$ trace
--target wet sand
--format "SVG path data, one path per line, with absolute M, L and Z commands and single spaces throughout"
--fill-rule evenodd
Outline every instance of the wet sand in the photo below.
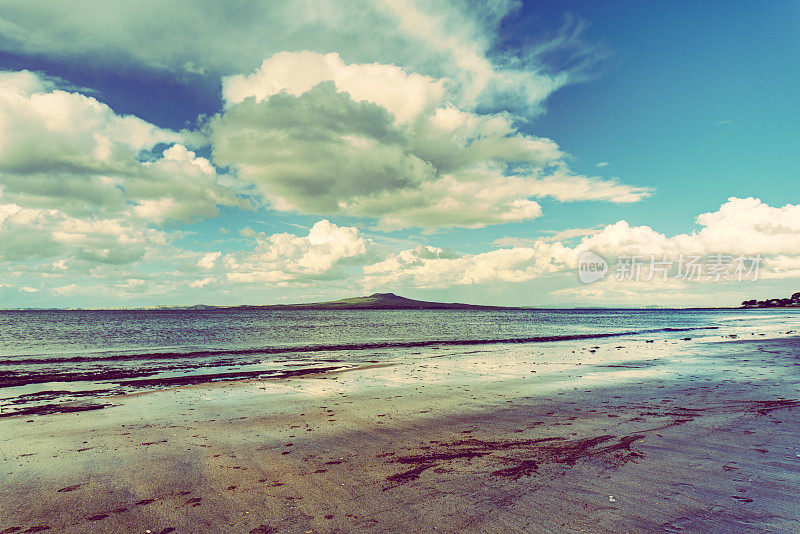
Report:
M 454 351 L 391 365 L 374 365 L 285 378 L 181 386 L 156 392 L 104 398 L 113 408 L 38 416 L 17 416 L 0 419 L 0 532 L 245 532 L 787 532 L 800 532 L 800 338 L 788 334 L 772 339 L 657 339 L 559 342 L 520 351 Z M 562 365 L 558 354 L 579 354 L 582 365 Z

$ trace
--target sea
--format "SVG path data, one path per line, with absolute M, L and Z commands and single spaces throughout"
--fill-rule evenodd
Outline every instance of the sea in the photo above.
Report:
M 0 310 L 0 417 L 32 415 L 99 409 L 112 403 L 103 399 L 124 393 L 227 380 L 281 378 L 310 373 L 318 373 L 376 363 L 390 363 L 410 356 L 423 357 L 444 351 L 456 355 L 479 346 L 485 350 L 523 350 L 571 340 L 638 339 L 661 339 L 705 336 L 751 336 L 770 331 L 791 332 L 800 328 L 800 310 L 786 309 L 605 309 L 335 310 L 248 308 L 223 308 L 203 310 Z

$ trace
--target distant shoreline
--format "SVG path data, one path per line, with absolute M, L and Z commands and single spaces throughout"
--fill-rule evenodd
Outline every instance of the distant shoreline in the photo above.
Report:
M 528 310 L 644 310 L 652 311 L 661 310 L 724 310 L 747 309 L 775 309 L 800 308 L 800 304 L 791 305 L 775 304 L 780 299 L 774 299 L 767 301 L 746 301 L 740 306 L 696 307 L 667 307 L 655 306 L 633 307 L 599 306 L 555 307 L 523 306 L 508 306 L 426 301 L 411 299 L 391 293 L 376 293 L 368 296 L 345 298 L 339 300 L 313 303 L 215 305 L 202 304 L 178 306 L 165 305 L 142 307 L 76 308 L 0 308 L 0 311 L 204 311 L 227 310 L 349 310 L 475 310 L 479 311 Z
M 298 310 L 321 311 L 333 310 L 337 311 L 392 310 L 433 310 L 458 310 L 493 311 L 514 310 L 547 311 L 584 310 L 654 311 L 731 310 L 741 310 L 745 311 L 754 310 L 800 310 L 800 306 L 729 306 L 707 307 L 628 307 L 606 306 L 572 306 L 558 307 L 536 306 L 509 306 L 444 303 L 440 306 L 420 307 L 372 307 L 368 306 L 334 307 L 322 307 L 310 302 L 310 304 L 230 305 L 195 305 L 175 306 L 163 305 L 144 307 L 103 307 L 95 308 L 85 307 L 63 308 L 0 308 L 0 312 L 17 312 L 40 311 L 62 312 L 77 311 L 135 311 L 158 312 L 182 312 L 241 310 Z
M 461 306 L 443 307 L 350 307 L 332 308 L 318 307 L 312 304 L 305 305 L 299 304 L 275 305 L 199 305 L 173 306 L 163 305 L 147 307 L 105 307 L 93 308 L 87 307 L 65 308 L 0 308 L 0 312 L 52 311 L 56 312 L 81 311 L 139 311 L 158 312 L 246 310 L 289 310 L 332 311 L 397 310 L 465 310 L 488 311 L 495 310 L 546 311 L 585 310 L 654 311 L 670 311 L 679 310 L 683 311 L 700 310 L 761 310 L 774 309 L 778 310 L 795 309 L 800 309 L 800 307 L 744 307 L 740 306 L 716 307 L 626 307 L 604 306 L 545 307 L 535 306 L 515 306 L 477 305 L 465 304 Z

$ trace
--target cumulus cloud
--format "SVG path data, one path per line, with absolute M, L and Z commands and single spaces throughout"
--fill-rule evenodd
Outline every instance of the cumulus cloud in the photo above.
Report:
M 732 197 L 716 211 L 699 215 L 696 220 L 700 228 L 694 232 L 668 236 L 647 226 L 632 226 L 624 220 L 600 229 L 578 229 L 562 233 L 562 239 L 584 236 L 580 243 L 570 246 L 551 238 L 541 238 L 531 241 L 501 238 L 494 244 L 510 246 L 478 254 L 453 255 L 432 247 L 419 247 L 394 254 L 380 262 L 364 267 L 364 283 L 367 287 L 399 285 L 422 287 L 437 287 L 495 282 L 519 282 L 559 273 L 576 272 L 580 253 L 593 250 L 612 263 L 612 271 L 605 282 L 562 290 L 556 295 L 577 297 L 628 296 L 637 292 L 678 291 L 687 287 L 687 282 L 674 277 L 680 258 L 699 257 L 704 263 L 720 257 L 731 263 L 729 272 L 731 279 L 736 279 L 734 265 L 740 257 L 748 270 L 752 265 L 752 258 L 763 257 L 758 276 L 767 279 L 788 278 L 800 275 L 800 205 L 770 206 L 757 199 Z M 640 262 L 648 263 L 652 255 L 658 262 L 666 258 L 672 268 L 665 282 L 659 274 L 645 284 L 632 280 L 617 280 L 613 271 L 616 257 L 638 257 Z M 693 282 L 725 281 L 703 276 Z M 744 279 L 753 279 L 755 273 L 745 273 Z
M 569 241 L 597 234 L 603 229 L 601 225 L 585 228 L 569 228 L 559 231 L 551 230 L 542 232 L 549 236 L 534 238 L 512 237 L 507 236 L 496 239 L 491 244 L 503 247 L 530 246 L 541 241 Z
M 181 145 L 193 136 L 187 133 L 162 129 L 133 116 L 121 116 L 94 98 L 53 88 L 51 83 L 32 72 L 0 72 L 0 175 L 2 179 L 2 201 L 32 208 L 57 209 L 71 216 L 119 216 L 128 212 L 152 222 L 162 222 L 167 219 L 185 221 L 217 214 L 217 205 L 243 205 L 244 201 L 224 184 L 209 161 Z
M 519 5 L 511 0 L 469 5 L 458 2 L 372 1 L 257 2 L 228 9 L 215 1 L 71 2 L 7 2 L 0 17 L 3 50 L 13 54 L 34 56 L 84 67 L 154 69 L 183 81 L 222 80 L 223 111 L 208 121 L 202 132 L 173 131 L 115 111 L 97 99 L 66 88 L 63 82 L 28 72 L 0 73 L 0 262 L 24 266 L 29 273 L 58 278 L 78 271 L 120 279 L 119 292 L 167 291 L 168 283 L 156 284 L 135 271 L 142 261 L 169 258 L 180 272 L 205 275 L 189 282 L 174 272 L 161 272 L 197 289 L 247 281 L 297 281 L 345 276 L 370 257 L 371 243 L 354 229 L 318 223 L 307 236 L 253 234 L 254 248 L 236 253 L 196 253 L 173 245 L 179 235 L 164 230 L 218 214 L 220 206 L 251 207 L 249 198 L 280 211 L 367 217 L 384 230 L 412 227 L 476 227 L 529 220 L 541 214 L 540 198 L 634 202 L 650 191 L 599 178 L 574 175 L 565 163 L 567 158 L 554 141 L 521 132 L 518 125 L 538 112 L 550 93 L 580 77 L 575 70 L 549 70 L 540 59 L 547 51 L 567 44 L 563 37 L 523 54 L 498 46 L 497 27 Z M 206 136 L 213 156 L 204 158 Z M 79 291 L 65 283 L 64 294 Z
M 498 239 L 494 250 L 466 255 L 430 245 L 378 255 L 378 246 L 356 229 L 320 220 L 306 235 L 246 233 L 247 248 L 237 252 L 195 252 L 178 248 L 167 226 L 217 215 L 220 206 L 248 207 L 247 197 L 277 210 L 329 216 L 343 215 L 367 218 L 380 229 L 474 227 L 531 220 L 541 215 L 543 200 L 631 203 L 650 195 L 651 189 L 623 184 L 620 179 L 575 174 L 568 164 L 570 158 L 555 141 L 532 134 L 530 121 L 554 91 L 581 78 L 580 66 L 592 63 L 591 53 L 579 50 L 580 23 L 525 53 L 503 47 L 496 30 L 519 3 L 501 0 L 485 3 L 335 0 L 247 3 L 230 10 L 217 1 L 65 2 L 7 1 L 0 18 L 3 49 L 51 59 L 162 70 L 185 80 L 222 79 L 221 111 L 205 122 L 201 132 L 172 131 L 116 112 L 95 98 L 65 88 L 61 83 L 30 72 L 0 73 L 0 262 L 46 279 L 82 272 L 113 278 L 121 295 L 145 290 L 167 294 L 172 282 L 198 290 L 356 278 L 369 287 L 401 286 L 436 287 L 522 282 L 574 270 L 578 253 L 590 249 L 605 255 L 762 254 L 768 258 L 765 277 L 794 277 L 800 270 L 800 219 L 798 206 L 771 207 L 755 199 L 730 198 L 719 210 L 699 215 L 695 232 L 671 236 L 623 221 L 605 227 L 569 230 L 539 239 Z M 563 47 L 573 47 L 579 67 L 560 71 L 548 69 L 542 58 Z M 158 284 L 135 270 L 148 258 L 154 265 L 168 257 L 177 271 L 161 272 Z M 62 283 L 64 295 L 82 291 L 86 284 Z M 37 284 L 19 283 L 18 288 L 40 288 Z
M 446 287 L 453 285 L 468 285 L 501 282 L 513 283 L 526 281 L 548 273 L 558 272 L 564 268 L 568 251 L 560 244 L 538 243 L 531 247 L 517 247 L 493 250 L 485 253 L 458 255 L 443 249 L 429 246 L 421 246 L 395 254 L 380 262 L 364 267 L 364 286 L 369 287 L 381 287 L 410 286 L 428 288 Z
M 608 256 L 629 255 L 665 255 L 675 258 L 681 254 L 702 255 L 717 254 L 734 255 L 795 256 L 800 255 L 800 205 L 787 204 L 781 207 L 773 207 L 756 198 L 741 198 L 731 197 L 717 211 L 700 214 L 695 221 L 701 228 L 691 233 L 679 234 L 669 237 L 646 226 L 632 226 L 624 220 L 606 227 L 601 232 L 584 240 L 578 248 L 589 249 Z
M 173 245 L 179 233 L 165 231 L 162 225 L 169 221 L 188 222 L 218 214 L 220 205 L 246 207 L 246 202 L 232 178 L 219 174 L 208 159 L 199 156 L 186 145 L 197 137 L 194 133 L 165 130 L 133 116 L 120 115 L 94 98 L 60 89 L 57 81 L 26 71 L 0 73 L 0 262 L 5 280 L 14 280 L 16 287 L 34 287 L 29 282 L 75 279 L 84 280 L 77 289 L 66 283 L 59 295 L 79 293 L 90 276 L 111 284 L 125 278 L 125 285 L 140 280 L 136 270 L 149 262 L 147 269 L 168 269 L 161 276 L 170 278 L 170 270 L 191 254 Z M 149 286 L 139 284 L 120 288 L 129 294 L 145 290 Z
M 574 175 L 566 165 L 565 156 L 554 141 L 519 132 L 512 116 L 506 113 L 480 114 L 456 107 L 447 97 L 444 81 L 412 74 L 392 65 L 368 64 L 345 64 L 336 54 L 282 53 L 265 61 L 261 68 L 251 75 L 228 78 L 223 87 L 229 106 L 207 124 L 216 164 L 236 169 L 240 178 L 253 183 L 275 209 L 327 215 L 343 214 L 376 218 L 384 228 L 455 226 L 474 227 L 536 218 L 542 210 L 534 198 L 551 197 L 561 201 L 600 200 L 624 203 L 637 201 L 651 192 L 646 188 L 628 186 L 612 180 Z
M 337 53 L 321 54 L 306 51 L 298 53 L 281 52 L 265 60 L 259 69 L 248 75 L 236 75 L 224 78 L 222 82 L 222 95 L 227 105 L 240 103 L 251 96 L 257 101 L 263 101 L 282 91 L 298 97 L 323 81 L 332 81 L 338 92 L 348 93 L 355 102 L 366 101 L 382 106 L 401 122 L 409 122 L 424 111 L 440 101 L 444 94 L 444 81 L 417 74 L 408 74 L 398 66 L 375 63 L 367 64 L 346 64 Z
M 201 279 L 192 281 L 189 283 L 189 287 L 193 289 L 201 288 L 206 287 L 213 284 L 218 281 L 213 277 L 206 277 Z
M 220 258 L 222 252 L 212 252 L 203 255 L 197 262 L 197 266 L 202 269 L 209 270 L 214 268 L 218 259 Z
M 167 244 L 167 236 L 161 231 L 147 228 L 124 219 L 76 218 L 55 209 L 25 208 L 12 204 L 0 204 L 0 259 L 4 262 L 30 262 L 44 259 L 50 262 L 53 271 L 66 270 L 67 264 L 77 261 L 89 266 L 97 264 L 123 265 L 142 259 L 149 248 L 156 248 Z
M 300 282 L 344 277 L 343 266 L 355 265 L 367 257 L 368 250 L 372 245 L 371 241 L 363 237 L 356 227 L 340 227 L 326 220 L 322 220 L 313 225 L 306 236 L 302 236 L 286 233 L 267 235 L 263 233 L 254 234 L 254 246 L 250 249 L 222 256 L 221 260 L 228 280 L 235 283 L 256 283 L 265 284 Z
M 310 48 L 319 53 L 338 52 L 349 62 L 404 65 L 424 75 L 449 79 L 462 101 L 474 105 L 515 105 L 534 111 L 552 91 L 582 76 L 581 67 L 591 61 L 574 62 L 567 70 L 548 69 L 542 59 L 555 49 L 569 49 L 572 56 L 595 57 L 593 47 L 578 46 L 581 24 L 573 24 L 563 33 L 517 54 L 496 55 L 499 24 L 520 6 L 513 0 L 473 3 L 443 0 L 437 2 L 369 0 L 301 0 L 289 2 L 253 2 L 237 4 L 234 10 L 214 0 L 144 0 L 137 2 L 109 0 L 100 4 L 83 0 L 67 4 L 54 0 L 13 0 L 4 4 L 0 24 L 4 47 L 12 52 L 83 62 L 90 57 L 93 63 L 112 67 L 122 64 L 174 73 L 184 79 L 240 73 L 255 69 L 265 58 L 282 51 L 296 52 Z

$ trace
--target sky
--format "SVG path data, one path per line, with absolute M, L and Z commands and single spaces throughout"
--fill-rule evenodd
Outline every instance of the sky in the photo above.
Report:
M 800 118 L 800 2 L 426 1 L 403 0 L 283 2 L 6 0 L 0 4 L 0 307 L 124 307 L 206 304 L 231 305 L 319 301 L 388 291 L 414 298 L 518 306 L 731 306 L 746 299 L 784 297 L 800 289 L 800 209 L 797 123 Z M 601 274 L 588 282 L 586 273 L 601 267 Z

